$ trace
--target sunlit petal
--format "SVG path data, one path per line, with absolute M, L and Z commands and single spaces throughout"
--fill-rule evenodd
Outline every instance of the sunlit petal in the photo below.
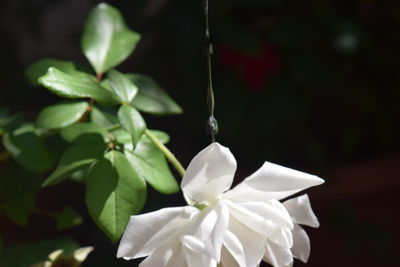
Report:
M 292 232 L 293 234 L 293 247 L 291 248 L 292 254 L 293 252 L 294 257 L 304 262 L 305 263 L 307 262 L 310 254 L 310 242 L 309 238 L 307 234 L 301 226 L 297 225 L 296 224 Z
M 271 264 L 272 266 L 277 267 L 289 267 L 293 265 L 293 257 L 290 249 L 282 247 L 273 243 L 268 242 L 265 248 L 265 250 L 264 261 L 265 261 Z
M 207 147 L 194 157 L 188 167 L 181 183 L 181 187 L 185 195 L 190 199 L 197 203 L 209 204 L 211 200 L 218 198 L 218 196 L 231 187 L 235 171 L 236 171 L 236 161 L 229 149 L 217 143 L 213 143 Z
M 242 266 L 251 267 L 256 267 L 262 260 L 267 240 L 265 236 L 259 234 L 259 233 L 255 232 L 245 225 L 233 218 L 230 218 L 229 231 L 235 235 L 242 245 L 244 254 L 245 255 L 246 265 Z
M 226 195 L 229 199 L 239 201 L 266 201 L 272 199 L 282 199 L 312 186 L 316 186 L 325 182 L 319 177 L 285 167 L 271 163 L 265 162 L 263 166 L 253 174 L 247 178 L 233 189 L 226 193 Z
M 230 208 L 230 213 L 232 218 L 233 217 L 238 221 L 245 225 L 249 228 L 261 235 L 268 237 L 271 241 L 280 245 L 284 247 L 290 248 L 293 243 L 291 231 L 293 225 L 285 222 L 288 226 L 282 225 L 275 223 L 269 219 L 263 217 L 259 214 L 247 209 L 241 204 L 236 203 L 231 201 L 225 201 Z
M 311 207 L 311 205 L 307 194 L 288 200 L 283 203 L 284 207 L 285 206 L 293 220 L 293 222 L 313 227 L 319 227 L 319 222 Z
M 181 237 L 182 244 L 196 252 L 200 253 L 204 253 L 204 251 L 208 251 L 210 257 L 214 258 L 216 261 L 220 261 L 220 255 L 223 242 L 223 238 L 228 228 L 229 216 L 229 211 L 226 205 L 219 202 L 209 207 L 195 216 L 185 232 L 185 236 Z
M 244 249 L 240 241 L 232 232 L 228 231 L 227 231 L 224 237 L 224 244 L 221 257 L 221 262 L 222 262 L 224 266 L 228 267 L 233 266 L 246 266 L 246 260 L 244 252 Z M 235 264 L 231 263 L 235 261 Z
M 187 222 L 192 214 L 193 214 L 199 211 L 197 209 L 190 207 L 181 207 L 177 208 L 167 208 L 145 214 L 133 216 L 130 219 L 128 225 L 122 238 L 117 253 L 117 257 L 122 257 L 129 259 L 146 256 L 150 254 L 164 243 L 170 242 L 172 238 L 176 238 L 176 234 Z

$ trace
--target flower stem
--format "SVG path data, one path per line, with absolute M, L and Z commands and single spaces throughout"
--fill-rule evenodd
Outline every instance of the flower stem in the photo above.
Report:
M 152 141 L 154 145 L 158 147 L 166 157 L 171 164 L 172 164 L 179 174 L 183 177 L 185 173 L 185 170 L 181 164 L 176 158 L 170 150 L 163 144 L 158 140 L 156 136 L 153 135 L 150 131 L 146 129 L 145 131 L 145 135 Z

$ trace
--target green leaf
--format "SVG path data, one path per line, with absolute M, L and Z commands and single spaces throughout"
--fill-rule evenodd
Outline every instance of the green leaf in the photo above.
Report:
M 112 93 L 98 84 L 93 76 L 83 73 L 76 74 L 72 75 L 61 71 L 53 67 L 48 69 L 46 74 L 39 79 L 39 83 L 46 87 L 53 93 L 62 97 L 69 98 L 92 98 L 100 103 L 105 104 L 116 104 L 117 102 Z
M 136 95 L 138 91 L 138 89 L 126 76 L 119 72 L 115 70 L 110 70 L 108 73 L 108 78 L 109 78 L 112 89 L 116 95 L 117 95 L 120 100 L 122 104 L 128 104 L 133 100 Z
M 93 123 L 100 125 L 107 128 L 119 124 L 119 121 L 116 115 L 117 111 L 114 111 L 114 107 L 95 106 L 92 110 L 90 114 L 90 118 Z
M 105 159 L 99 161 L 94 165 L 92 170 L 87 179 L 86 192 L 85 200 L 90 214 L 93 219 L 96 223 L 107 235 L 115 243 L 122 235 L 131 215 L 136 214 L 141 210 L 144 205 L 146 197 L 146 183 L 136 172 L 122 153 L 116 151 L 112 151 L 107 154 Z
M 132 143 L 135 145 L 143 134 L 146 128 L 146 124 L 144 120 L 138 111 L 132 107 L 130 106 L 124 105 L 119 109 L 118 113 L 118 117 L 120 121 L 122 128 L 129 132 L 132 138 Z
M 88 104 L 86 101 L 71 101 L 67 102 L 63 102 L 47 107 L 39 113 L 36 122 L 37 126 L 45 128 L 54 129 L 62 128 L 74 123 L 80 119 L 87 110 Z
M 140 39 L 140 35 L 130 30 L 126 25 L 119 11 L 113 7 L 105 3 L 101 3 L 91 11 L 86 22 L 81 42 L 81 47 L 92 66 L 98 74 L 105 72 L 119 64 L 130 55 Z
M 179 191 L 179 186 L 171 172 L 169 168 L 165 157 L 161 151 L 145 136 L 143 136 L 133 152 L 125 149 L 125 154 L 127 158 L 130 162 L 132 166 L 143 179 L 145 179 L 153 188 L 162 193 L 167 194 L 175 193 Z
M 19 127 L 22 123 L 23 122 L 23 118 L 21 114 L 16 114 L 10 117 L 0 117 L 0 132 L 9 132 L 14 130 Z
M 40 185 L 42 181 L 42 177 L 40 174 L 31 172 L 12 161 L 3 171 L 0 177 L 0 183 L 2 202 L 4 209 L 4 214 L 15 223 L 23 226 L 27 225 L 29 213 L 34 209 L 35 205 L 36 192 L 40 189 Z
M 81 123 L 79 122 L 61 129 L 60 132 L 62 138 L 68 142 L 80 144 L 90 144 L 103 143 L 108 141 L 108 135 L 106 129 L 97 124 L 91 123 Z
M 107 146 L 103 143 L 102 144 L 92 145 L 81 145 L 73 146 L 67 149 L 62 156 L 58 165 L 54 172 L 44 181 L 42 186 L 46 186 L 51 185 L 58 183 L 67 178 L 71 175 L 77 171 L 81 170 L 88 166 L 98 159 L 102 157 Z
M 39 85 L 38 80 L 41 76 L 45 75 L 50 67 L 54 67 L 68 74 L 74 74 L 78 72 L 73 63 L 73 62 L 69 61 L 65 61 L 49 58 L 44 58 L 29 66 L 25 72 L 25 74 L 28 79 L 31 83 L 33 85 L 37 86 Z
M 53 167 L 54 162 L 48 150 L 44 145 L 42 141 L 36 134 L 32 128 L 28 127 L 22 127 L 10 133 L 4 134 L 3 139 L 3 143 L 8 152 L 12 155 L 15 160 L 27 169 L 38 172 L 43 172 Z
M 142 75 L 136 74 L 125 74 L 139 89 L 138 93 L 131 103 L 135 107 L 139 110 L 145 112 L 156 115 L 182 114 L 182 108 L 152 79 L 148 77 Z
M 57 228 L 59 231 L 74 227 L 82 223 L 83 221 L 82 217 L 74 210 L 70 207 L 67 206 L 59 213 L 54 216 L 55 221 L 56 219 L 57 224 Z

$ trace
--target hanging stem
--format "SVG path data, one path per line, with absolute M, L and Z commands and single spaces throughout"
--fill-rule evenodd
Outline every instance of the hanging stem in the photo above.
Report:
M 159 141 L 157 137 L 153 135 L 150 131 L 146 129 L 145 131 L 145 135 L 150 139 L 157 148 L 161 150 L 168 160 L 174 167 L 181 176 L 183 177 L 185 173 L 185 170 L 181 164 L 176 158 L 170 150 L 163 144 Z
M 205 27 L 205 34 L 206 42 L 207 50 L 206 48 L 207 67 L 208 83 L 207 98 L 207 102 L 209 115 L 208 126 L 211 136 L 211 141 L 215 143 L 215 137 L 218 132 L 218 125 L 217 121 L 214 116 L 214 108 L 215 104 L 214 91 L 212 81 L 212 67 L 211 60 L 213 49 L 210 38 L 209 21 L 209 5 L 208 0 L 204 0 L 204 5 Z

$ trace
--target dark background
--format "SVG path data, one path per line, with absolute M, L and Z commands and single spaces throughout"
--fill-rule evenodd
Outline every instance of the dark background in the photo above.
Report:
M 211 0 L 210 20 L 212 40 L 214 44 L 213 72 L 216 95 L 216 115 L 221 130 L 216 140 L 231 149 L 238 162 L 237 182 L 253 172 L 266 160 L 318 175 L 327 181 L 323 186 L 308 190 L 313 207 L 321 222 L 321 229 L 307 229 L 312 243 L 312 251 L 308 266 L 396 266 L 400 237 L 398 212 L 400 181 L 399 67 L 400 52 L 400 2 L 379 0 L 312 0 L 308 1 L 262 0 Z M 149 126 L 167 131 L 173 137 L 169 147 L 186 166 L 194 155 L 210 142 L 206 132 L 207 109 L 206 104 L 206 71 L 204 48 L 202 0 L 121 0 L 107 2 L 119 8 L 130 28 L 142 34 L 142 41 L 133 54 L 118 69 L 125 72 L 138 72 L 154 77 L 163 87 L 185 110 L 182 116 L 160 118 L 147 116 Z M 24 69 L 42 57 L 72 60 L 82 65 L 88 65 L 78 46 L 82 27 L 89 10 L 100 1 L 78 0 L 1 0 L 0 5 L 0 70 L 1 76 L 0 105 L 9 107 L 13 112 L 23 110 L 27 119 L 33 120 L 40 109 L 58 99 L 43 88 L 33 88 L 24 77 Z M 87 219 L 84 224 L 61 234 L 71 236 L 82 245 L 93 245 L 96 249 L 83 266 L 136 266 L 115 258 L 116 246 L 111 246 L 105 236 Z M 14 225 L 2 216 L 1 233 L 7 247 L 57 236 L 54 225 L 32 215 L 29 229 Z M 37 200 L 50 207 L 56 203 L 69 203 L 78 208 L 81 214 L 87 218 L 87 212 L 82 206 L 83 189 L 69 181 L 43 193 Z M 169 198 L 151 191 L 146 210 L 184 203 L 179 194 Z M 19 257 L 28 252 L 29 248 L 20 250 Z M 304 266 L 296 260 L 295 266 Z

